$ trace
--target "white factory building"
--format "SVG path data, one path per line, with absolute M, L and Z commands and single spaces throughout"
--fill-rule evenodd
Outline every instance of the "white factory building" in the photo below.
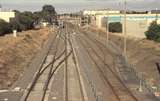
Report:
M 0 9 L 0 19 L 2 19 L 6 21 L 6 22 L 10 22 L 10 19 L 15 17 L 15 12 L 14 12 L 11 10 L 4 10 Z
M 127 34 L 130 36 L 138 37 L 139 38 L 145 38 L 145 34 L 144 34 L 147 30 L 150 25 L 153 21 L 157 20 L 157 21 L 160 25 L 160 14 L 127 14 L 126 17 L 127 30 Z M 92 21 L 92 25 L 96 25 L 96 28 L 97 26 L 100 30 L 101 29 L 105 30 L 106 28 L 106 24 L 108 23 L 117 22 L 121 22 L 123 26 L 124 20 L 124 14 L 111 14 L 109 15 L 96 15 L 94 19 L 96 21 Z
M 83 15 L 87 16 L 87 15 L 91 16 L 100 15 L 104 15 L 109 13 L 110 14 L 119 14 L 121 12 L 116 10 L 102 9 L 98 9 L 100 10 L 83 10 Z
M 126 15 L 127 23 L 127 34 L 130 36 L 132 36 L 140 38 L 145 38 L 145 34 L 144 34 L 147 30 L 151 23 L 152 22 L 156 20 L 157 20 L 158 23 L 160 23 L 160 14 L 153 14 L 150 13 L 146 14 L 128 14 Z M 91 25 L 100 29 L 105 30 L 106 30 L 106 25 L 107 23 L 118 22 L 122 23 L 123 26 L 124 18 L 124 14 L 121 14 L 120 11 L 106 10 L 84 10 L 83 13 L 84 16 L 89 16 L 91 19 Z

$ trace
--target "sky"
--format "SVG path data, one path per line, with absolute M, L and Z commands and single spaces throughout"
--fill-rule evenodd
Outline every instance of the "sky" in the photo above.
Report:
M 57 12 L 59 13 L 72 12 L 77 12 L 81 10 L 88 9 L 105 9 L 109 8 L 115 10 L 119 9 L 123 9 L 123 1 L 125 0 L 0 0 L 0 2 L 3 8 L 10 9 L 14 9 L 22 11 L 37 11 L 41 10 L 42 6 L 46 4 L 50 4 L 54 6 L 55 7 Z M 126 0 L 127 2 L 127 9 L 132 10 L 147 10 L 156 9 L 156 8 L 160 9 L 160 0 Z

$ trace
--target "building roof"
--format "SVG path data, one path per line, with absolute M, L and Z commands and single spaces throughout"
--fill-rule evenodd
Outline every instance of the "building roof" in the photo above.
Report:
M 1 4 L 0 6 L 0 12 L 12 12 L 14 10 L 10 9 L 5 9 L 1 8 Z
M 160 10 L 152 10 L 151 13 L 154 14 L 159 13 L 160 15 Z

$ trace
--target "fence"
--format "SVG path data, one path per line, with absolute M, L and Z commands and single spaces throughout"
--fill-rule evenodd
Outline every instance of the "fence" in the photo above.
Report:
M 129 72 L 134 74 L 134 75 L 137 79 L 139 81 L 139 85 L 143 88 L 146 88 L 149 92 L 150 93 L 154 96 L 158 98 L 160 101 L 160 84 L 158 84 L 152 85 L 147 78 L 145 78 L 144 74 L 139 72 L 134 68 L 136 67 L 128 62 L 123 54 L 120 53 L 122 53 L 120 48 L 114 43 L 111 41 L 110 40 L 109 45 L 107 45 L 108 48 L 118 55 L 118 59 L 119 57 L 121 61 L 124 65 L 129 71 Z M 160 64 L 157 64 L 157 68 L 158 68 L 160 74 Z M 101 40 L 103 39 L 101 36 Z
M 135 70 L 137 69 L 133 68 L 136 67 L 134 65 L 130 64 L 129 63 L 125 58 L 123 55 L 120 55 L 121 60 L 122 60 L 125 65 L 129 70 L 130 72 L 134 74 L 134 76 L 138 79 L 140 86 L 141 87 L 143 87 L 139 89 L 142 89 L 144 87 L 145 88 L 153 95 L 159 99 L 160 99 L 160 84 L 156 84 L 154 85 L 149 82 L 150 81 L 146 79 L 143 73 L 141 73 Z

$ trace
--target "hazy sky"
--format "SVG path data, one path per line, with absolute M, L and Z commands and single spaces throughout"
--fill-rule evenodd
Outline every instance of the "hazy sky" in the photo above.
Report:
M 0 2 L 3 8 L 17 9 L 22 11 L 26 10 L 30 10 L 34 11 L 41 10 L 41 7 L 45 4 L 51 4 L 55 7 L 58 12 L 75 12 L 84 9 L 90 9 L 105 8 L 118 9 L 122 9 L 122 1 L 125 1 L 123 0 L 0 0 Z M 147 10 L 156 9 L 156 8 L 160 9 L 160 0 L 127 0 L 127 7 L 128 9 L 143 10 Z

